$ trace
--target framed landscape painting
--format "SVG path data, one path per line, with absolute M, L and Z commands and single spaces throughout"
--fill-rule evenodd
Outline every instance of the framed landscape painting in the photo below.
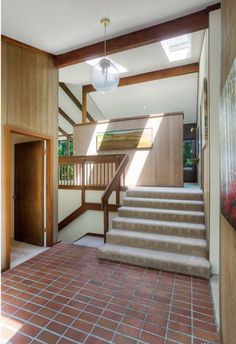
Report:
M 221 211 L 223 215 L 236 231 L 236 57 L 235 59 L 227 79 L 221 96 L 220 121 L 220 140 L 221 162 Z
M 101 133 L 97 133 L 96 142 L 96 147 L 97 151 L 105 150 L 128 149 L 144 149 L 152 147 L 152 128 L 146 128 L 142 129 L 132 129 L 124 130 L 108 131 Z

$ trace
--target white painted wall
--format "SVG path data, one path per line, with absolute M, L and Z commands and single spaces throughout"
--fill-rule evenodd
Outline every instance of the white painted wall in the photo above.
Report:
M 87 211 L 59 232 L 59 239 L 65 242 L 71 243 L 78 239 L 87 233 L 92 233 L 103 234 L 104 230 L 103 223 L 103 211 Z M 81 190 L 71 190 L 59 189 L 58 192 L 58 218 L 60 223 L 63 219 L 67 216 L 81 205 Z M 86 202 L 97 203 L 101 203 L 101 198 L 103 191 L 86 191 Z M 112 219 L 117 216 L 117 213 L 113 213 L 109 212 L 109 228 L 111 228 Z M 110 198 L 109 201 L 110 204 L 115 204 L 115 193 L 113 193 Z M 121 202 L 125 195 L 122 191 L 120 194 Z
M 200 126 L 200 107 L 202 94 L 203 84 L 203 79 L 208 76 L 208 30 L 206 30 L 205 33 L 200 57 L 199 66 L 199 71 L 198 90 L 198 94 L 197 113 L 198 113 L 197 120 L 198 126 Z M 201 156 L 199 156 L 200 161 L 198 167 L 198 183 L 201 187 Z
M 221 53 L 220 49 L 221 35 L 221 14 L 220 10 L 210 12 L 209 21 L 209 30 L 206 31 L 202 48 L 199 67 L 198 105 L 198 115 L 200 115 L 200 109 L 203 81 L 204 77 L 206 77 L 208 81 L 208 98 L 209 104 L 208 108 L 209 114 L 209 136 L 207 149 L 209 149 L 209 171 L 204 171 L 210 175 L 209 176 L 209 196 L 208 224 L 209 228 L 209 257 L 213 274 L 219 274 L 219 243 L 220 199 L 220 182 L 219 175 L 220 171 L 219 160 L 220 155 L 219 138 L 219 110 L 220 88 L 220 57 Z M 200 186 L 201 184 L 201 166 L 199 163 L 198 180 Z
M 210 260 L 213 274 L 219 274 L 219 239 L 220 217 L 220 162 L 219 164 L 220 156 L 219 133 L 219 111 L 220 89 L 221 44 L 221 10 L 210 12 L 209 17 L 209 117 L 210 121 L 209 125 L 210 153 Z

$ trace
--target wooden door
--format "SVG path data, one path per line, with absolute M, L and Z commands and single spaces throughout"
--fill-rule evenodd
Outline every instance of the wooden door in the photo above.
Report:
M 36 141 L 34 142 L 21 143 L 15 145 L 15 182 L 14 205 L 14 236 L 15 240 L 21 241 L 32 244 L 43 246 L 44 242 L 44 141 Z

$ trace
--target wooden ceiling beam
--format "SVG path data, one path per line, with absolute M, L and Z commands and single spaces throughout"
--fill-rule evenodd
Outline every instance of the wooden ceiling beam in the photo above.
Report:
M 155 71 L 145 73 L 121 78 L 118 87 L 126 86 L 135 84 L 140 83 L 157 80 L 184 75 L 194 73 L 198 73 L 199 71 L 199 64 L 197 63 L 193 63 L 191 64 L 183 65 Z M 88 93 L 96 91 L 93 86 L 90 84 L 88 85 L 84 85 L 83 87 L 84 93 Z
M 82 113 L 82 104 L 80 102 L 70 90 L 66 85 L 65 83 L 61 82 L 59 82 L 59 85 L 67 95 L 72 101 L 80 110 Z M 87 112 L 86 112 L 88 120 L 92 122 L 94 121 L 94 120 L 91 115 Z
M 73 126 L 77 125 L 76 124 L 71 118 L 72 117 L 69 117 L 59 106 L 59 114 L 69 123 Z
M 206 9 L 162 23 L 143 29 L 107 40 L 107 53 L 108 55 L 139 47 L 182 35 L 206 29 L 209 27 L 209 12 L 218 8 L 220 8 L 220 4 L 216 4 L 208 7 Z M 97 58 L 103 56 L 104 52 L 104 42 L 100 40 L 100 42 L 64 53 L 56 56 L 56 65 L 59 67 L 63 67 L 83 62 L 87 60 Z

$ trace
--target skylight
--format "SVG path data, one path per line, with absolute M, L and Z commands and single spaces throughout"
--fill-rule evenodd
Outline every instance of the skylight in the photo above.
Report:
M 191 34 L 188 34 L 184 35 L 161 41 L 162 46 L 167 56 L 169 61 L 172 62 L 189 58 L 191 57 Z
M 108 59 L 115 65 L 118 70 L 120 74 L 123 73 L 127 72 L 128 70 L 128 69 L 121 65 L 108 58 L 106 59 Z M 99 62 L 101 58 L 98 58 L 94 59 L 86 61 L 86 63 L 92 66 L 94 66 Z

